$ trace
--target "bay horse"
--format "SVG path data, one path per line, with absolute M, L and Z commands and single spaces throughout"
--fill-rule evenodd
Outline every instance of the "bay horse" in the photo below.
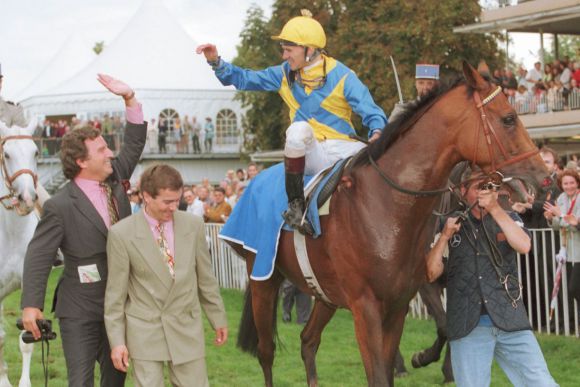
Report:
M 515 111 L 501 91 L 484 79 L 469 64 L 463 63 L 464 81 L 419 102 L 417 108 L 387 126 L 381 137 L 360 153 L 343 175 L 340 185 L 331 200 L 331 213 L 321 218 L 322 236 L 316 239 L 307 238 L 307 247 L 313 271 L 330 304 L 317 299 L 310 318 L 301 334 L 302 345 L 301 354 L 305 364 L 308 386 L 318 385 L 315 356 L 321 340 L 321 332 L 339 307 L 349 309 L 353 316 L 355 331 L 369 386 L 393 386 L 393 366 L 410 300 L 425 281 L 425 247 L 432 235 L 433 219 L 430 215 L 439 199 L 435 194 L 444 187 L 454 165 L 463 160 L 468 160 L 490 174 L 500 172 L 505 176 L 517 176 L 536 187 L 547 174 L 544 164 Z M 275 348 L 277 295 L 279 287 L 285 276 L 305 292 L 314 294 L 304 279 L 295 254 L 292 233 L 283 231 L 280 236 L 274 272 L 269 279 L 262 281 L 250 280 L 237 343 L 243 350 L 257 355 L 263 372 L 266 386 L 273 386 L 272 368 Z M 236 243 L 229 242 L 236 252 L 245 258 L 249 275 L 256 256 Z
M 37 184 L 37 163 L 38 149 L 32 137 L 37 124 L 33 121 L 25 128 L 14 126 L 9 128 L 0 120 L 0 167 L 2 178 L 0 185 L 0 313 L 2 302 L 6 296 L 20 288 L 21 284 L 24 258 L 28 244 L 32 237 L 38 221 L 38 217 L 34 210 L 38 198 L 36 190 Z M 21 377 L 19 383 L 20 387 L 31 387 L 30 376 L 30 363 L 34 344 L 25 344 L 20 339 L 20 350 L 22 354 L 23 362 Z M 3 319 L 0 314 L 0 387 L 10 387 L 3 352 L 5 332 L 2 326 Z

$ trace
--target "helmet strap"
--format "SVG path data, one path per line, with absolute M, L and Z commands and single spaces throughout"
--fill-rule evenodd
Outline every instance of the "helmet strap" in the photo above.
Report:
M 308 63 L 310 63 L 320 56 L 321 52 L 319 49 L 314 49 L 314 51 L 312 55 L 310 56 L 308 55 L 308 51 L 309 47 L 304 47 L 304 53 L 305 61 Z

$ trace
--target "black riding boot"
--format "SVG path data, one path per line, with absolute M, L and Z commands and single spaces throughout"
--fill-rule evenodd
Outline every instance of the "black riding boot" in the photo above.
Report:
M 305 164 L 305 157 L 295 158 L 291 158 L 285 157 L 285 178 L 286 190 L 288 198 L 288 209 L 282 215 L 286 223 L 291 227 L 306 235 L 313 235 L 314 231 L 307 219 L 302 220 L 305 210 L 304 185 L 303 180 Z

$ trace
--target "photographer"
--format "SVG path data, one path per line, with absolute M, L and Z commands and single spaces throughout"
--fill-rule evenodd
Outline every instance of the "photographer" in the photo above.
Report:
M 449 247 L 447 302 L 447 330 L 451 351 L 452 366 L 457 386 L 489 386 L 491 381 L 491 365 L 494 357 L 514 385 L 557 386 L 549 372 L 539 345 L 532 332 L 521 296 L 521 288 L 517 274 L 516 253 L 527 253 L 531 246 L 530 238 L 519 217 L 502 209 L 498 203 L 498 193 L 486 184 L 487 180 L 483 175 L 473 174 L 462 181 L 467 181 L 461 189 L 464 198 L 471 209 L 462 224 L 456 221 L 460 218 L 450 217 L 445 223 L 439 239 L 426 257 L 427 279 L 432 282 L 443 273 L 443 255 L 445 247 Z

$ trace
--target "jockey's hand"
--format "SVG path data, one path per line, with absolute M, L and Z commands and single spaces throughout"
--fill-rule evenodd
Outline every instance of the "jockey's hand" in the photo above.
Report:
M 372 142 L 378 139 L 379 138 L 380 138 L 382 132 L 380 131 L 375 131 L 371 137 L 369 138 L 369 142 Z
M 208 43 L 207 44 L 203 44 L 198 46 L 196 49 L 196 53 L 199 54 L 203 53 L 205 56 L 207 61 L 214 62 L 212 61 L 217 61 L 219 56 L 217 48 L 215 45 Z
M 454 234 L 459 231 L 461 227 L 461 223 L 456 221 L 460 218 L 456 217 L 451 217 L 447 219 L 446 223 L 442 232 L 442 236 L 449 240 L 453 235 Z
M 22 319 L 23 325 L 25 330 L 31 332 L 34 338 L 37 340 L 41 338 L 41 333 L 36 321 L 44 319 L 42 311 L 38 308 L 32 307 L 25 307 L 22 312 Z

